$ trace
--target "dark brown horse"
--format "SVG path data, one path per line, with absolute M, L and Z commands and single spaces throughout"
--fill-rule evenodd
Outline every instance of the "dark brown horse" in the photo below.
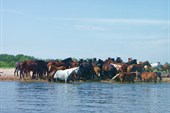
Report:
M 135 59 L 131 60 L 133 59 L 131 58 L 132 59 L 128 58 L 128 62 L 126 64 L 128 65 L 137 64 L 137 60 Z
M 22 79 L 22 76 L 25 80 L 24 75 L 25 73 L 27 77 L 29 73 L 30 76 L 30 71 L 34 72 L 33 73 L 32 76 L 33 80 L 35 78 L 38 71 L 38 66 L 37 62 L 31 61 L 33 60 L 30 60 L 22 62 L 21 66 L 21 70 L 20 79 Z
M 49 71 L 49 67 L 52 66 L 58 67 L 63 66 L 66 68 L 66 64 L 64 62 L 58 61 L 49 61 L 47 65 Z
M 102 74 L 101 78 L 104 79 L 112 79 L 118 72 L 116 68 L 108 62 L 105 62 L 102 67 Z
M 156 83 L 157 81 L 157 74 L 154 72 L 144 72 L 141 74 L 142 80 L 142 81 L 147 82 L 155 81 L 153 82 Z
M 133 73 L 126 72 L 122 72 L 124 73 L 119 73 L 119 77 L 121 82 L 123 83 L 124 82 L 129 82 L 130 84 L 130 82 L 134 83 L 134 80 L 136 76 L 136 73 L 132 72 Z

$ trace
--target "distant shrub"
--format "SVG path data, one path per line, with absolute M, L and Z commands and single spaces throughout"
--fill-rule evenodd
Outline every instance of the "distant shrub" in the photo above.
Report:
M 15 56 L 16 55 L 4 54 L 0 54 L 0 67 L 15 67 L 15 63 L 19 61 L 30 60 L 32 60 L 37 59 L 32 56 L 29 56 L 21 54 L 19 54 Z

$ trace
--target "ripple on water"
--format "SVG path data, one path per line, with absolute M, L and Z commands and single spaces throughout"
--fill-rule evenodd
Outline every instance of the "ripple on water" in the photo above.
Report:
M 10 112 L 17 113 L 46 113 L 44 112 L 53 113 L 53 112 L 62 113 L 70 112 L 77 113 L 92 113 L 97 112 L 104 113 L 108 112 L 125 113 L 123 112 L 130 113 L 154 113 L 170 113 L 169 105 L 170 107 L 170 99 L 168 99 L 170 92 L 170 84 L 166 83 L 152 84 L 120 84 L 100 83 L 96 82 L 88 83 L 78 83 L 74 84 L 56 83 L 40 83 L 10 82 L 0 82 L 0 100 L 1 104 L 0 105 L 0 109 L 2 113 L 6 113 Z

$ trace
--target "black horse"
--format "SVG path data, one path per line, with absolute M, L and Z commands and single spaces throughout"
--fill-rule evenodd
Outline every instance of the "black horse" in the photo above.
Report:
M 46 62 L 43 60 L 37 60 L 33 61 L 36 62 L 38 66 L 38 70 L 37 71 L 39 75 L 40 79 L 41 78 L 45 77 L 46 74 L 48 74 L 47 62 Z
M 81 78 L 87 80 L 91 79 L 92 71 L 92 66 L 91 62 L 89 62 L 85 61 L 87 62 L 82 62 L 79 67 L 80 68 L 81 76 L 78 78 Z
M 72 63 L 73 61 L 71 57 L 70 57 L 68 58 L 67 58 L 61 61 L 62 62 L 64 63 L 67 69 L 71 67 L 72 67 Z
M 128 65 L 137 64 L 137 60 L 135 59 L 132 60 L 127 62 L 126 64 Z

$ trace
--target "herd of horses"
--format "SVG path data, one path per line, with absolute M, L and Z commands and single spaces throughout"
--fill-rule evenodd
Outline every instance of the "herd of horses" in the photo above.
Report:
M 159 77 L 159 80 L 163 80 L 160 72 L 158 71 L 164 71 L 168 73 L 170 72 L 170 66 L 167 64 L 161 65 L 159 62 L 151 64 L 147 61 L 143 62 L 137 62 L 137 60 L 136 59 L 128 58 L 128 62 L 123 62 L 123 60 L 119 57 L 115 58 L 117 59 L 111 58 L 109 58 L 105 60 L 98 59 L 98 61 L 96 58 L 87 60 L 80 59 L 79 61 L 75 61 L 71 58 L 67 58 L 63 60 L 59 61 L 59 60 L 46 61 L 42 60 L 26 60 L 22 62 L 16 62 L 16 67 L 14 72 L 14 76 L 15 76 L 17 72 L 17 76 L 20 76 L 20 79 L 25 79 L 25 77 L 29 77 L 32 79 L 48 79 L 48 81 L 64 81 L 66 82 L 78 80 L 92 80 L 96 79 L 101 80 L 113 80 L 123 82 L 130 82 L 134 83 L 135 79 L 136 80 L 147 82 L 151 82 L 152 81 L 156 83 Z M 155 72 L 154 70 L 159 70 Z

